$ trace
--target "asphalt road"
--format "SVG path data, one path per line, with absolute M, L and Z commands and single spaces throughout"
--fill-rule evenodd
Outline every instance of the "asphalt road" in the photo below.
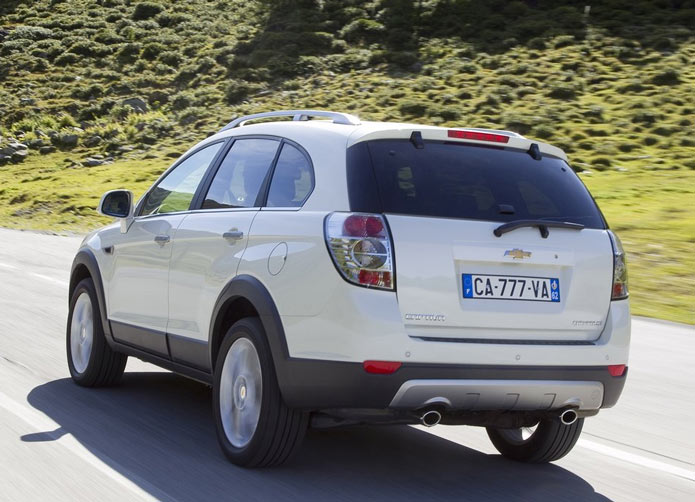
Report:
M 204 386 L 131 358 L 122 385 L 108 389 L 82 389 L 70 382 L 65 359 L 65 334 L 67 283 L 71 259 L 81 239 L 4 230 L 0 232 L 0 500 L 234 500 L 400 500 L 607 501 L 663 501 L 695 500 L 695 437 L 691 424 L 695 415 L 695 329 L 680 325 L 634 318 L 630 374 L 623 397 L 616 407 L 587 420 L 578 446 L 566 457 L 552 465 L 530 466 L 507 461 L 495 453 L 482 429 L 467 427 L 363 427 L 326 431 L 310 431 L 299 455 L 290 465 L 270 470 L 244 470 L 227 463 L 217 447 L 211 413 L 211 392 Z

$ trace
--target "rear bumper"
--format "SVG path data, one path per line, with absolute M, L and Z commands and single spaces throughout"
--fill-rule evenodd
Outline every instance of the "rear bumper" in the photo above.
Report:
M 497 366 L 405 364 L 392 375 L 379 375 L 366 373 L 361 364 L 320 360 L 288 359 L 279 383 L 287 406 L 311 410 L 335 408 L 415 409 L 434 404 L 429 399 L 445 398 L 440 403 L 454 410 L 511 410 L 550 410 L 574 405 L 587 410 L 612 407 L 617 401 L 626 381 L 627 371 L 620 377 L 611 377 L 606 366 L 570 367 L 532 366 Z

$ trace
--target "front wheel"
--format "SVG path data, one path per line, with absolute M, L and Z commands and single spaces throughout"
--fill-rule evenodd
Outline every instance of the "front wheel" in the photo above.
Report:
M 285 404 L 280 393 L 270 351 L 263 327 L 258 318 L 245 318 L 234 324 L 227 333 L 221 345 L 215 368 L 213 396 L 214 415 L 218 439 L 223 452 L 232 463 L 248 467 L 272 466 L 282 464 L 299 448 L 308 426 L 308 413 L 288 408 Z
M 487 432 L 490 439 L 497 450 L 505 457 L 518 461 L 529 463 L 545 463 L 557 460 L 566 455 L 575 445 L 582 431 L 584 418 L 580 418 L 571 425 L 564 425 L 559 418 L 541 420 L 535 427 L 528 427 L 509 429 L 487 427 Z

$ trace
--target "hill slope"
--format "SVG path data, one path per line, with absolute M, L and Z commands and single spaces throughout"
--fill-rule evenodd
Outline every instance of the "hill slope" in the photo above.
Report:
M 596 196 L 613 227 L 620 232 L 630 255 L 636 312 L 694 322 L 695 221 L 688 210 L 695 198 L 695 64 L 695 0 L 628 1 L 607 0 L 586 10 L 584 1 L 420 0 L 229 0 L 205 1 L 52 0 L 40 2 L 5 0 L 0 7 L 0 225 L 82 231 L 101 222 L 92 210 L 104 190 L 124 186 L 142 192 L 178 153 L 240 114 L 279 108 L 320 108 L 354 112 L 365 119 L 397 120 L 510 129 L 563 147 Z

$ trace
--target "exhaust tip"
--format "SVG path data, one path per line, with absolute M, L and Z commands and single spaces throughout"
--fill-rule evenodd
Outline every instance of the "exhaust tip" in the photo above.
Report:
M 435 410 L 430 410 L 423 414 L 421 418 L 421 422 L 424 426 L 428 427 L 432 427 L 436 425 L 440 422 L 441 418 L 441 413 Z
M 577 412 L 573 409 L 568 409 L 561 413 L 560 418 L 561 422 L 565 425 L 570 425 L 576 422 L 578 418 L 578 416 Z

